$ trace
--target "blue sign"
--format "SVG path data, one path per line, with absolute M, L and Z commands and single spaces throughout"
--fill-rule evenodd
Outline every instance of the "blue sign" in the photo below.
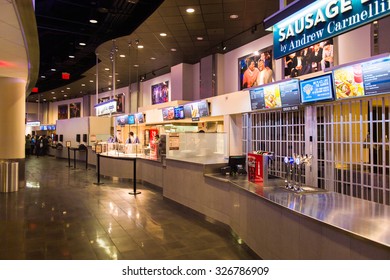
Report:
M 300 81 L 300 88 L 301 99 L 302 103 L 314 102 L 330 100 L 333 100 L 333 85 L 331 77 L 331 74 L 327 74 L 322 76 L 312 78 Z
M 390 14 L 390 1 L 386 0 L 323 0 L 317 1 L 273 26 L 274 42 L 274 55 L 275 59 L 280 58 L 314 44 L 336 36 L 374 21 Z

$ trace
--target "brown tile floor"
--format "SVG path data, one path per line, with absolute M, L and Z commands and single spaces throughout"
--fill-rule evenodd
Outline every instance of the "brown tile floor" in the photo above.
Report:
M 98 186 L 93 184 L 97 180 L 93 166 L 90 170 L 80 169 L 73 170 L 66 167 L 68 161 L 46 156 L 38 158 L 34 157 L 26 158 L 26 173 L 27 187 L 14 193 L 0 194 L 0 259 L 93 259 L 253 259 L 258 258 L 238 244 L 225 228 L 207 223 L 199 216 L 192 213 L 163 198 L 161 191 L 138 184 L 138 188 L 142 193 L 136 196 L 129 195 L 130 183 L 102 180 L 106 184 Z

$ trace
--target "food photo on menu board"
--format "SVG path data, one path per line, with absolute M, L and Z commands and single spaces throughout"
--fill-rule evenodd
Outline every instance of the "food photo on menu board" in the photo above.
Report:
M 254 88 L 256 89 L 252 89 L 249 91 L 250 95 L 251 105 L 251 110 L 256 110 L 265 108 L 264 93 L 264 89 L 262 88 Z
M 174 107 L 166 107 L 168 108 L 163 108 L 162 110 L 163 120 L 174 120 Z
M 281 107 L 282 105 L 280 92 L 279 85 L 277 84 L 272 84 L 274 85 L 269 85 L 264 87 L 264 93 L 265 107 L 268 108 L 274 108 Z
M 279 88 L 281 99 L 281 103 L 283 107 L 294 106 L 300 105 L 299 84 L 299 80 L 297 79 L 290 79 L 292 80 L 288 80 L 281 83 L 279 83 Z
M 343 67 L 338 69 L 334 70 L 334 80 L 336 92 L 336 98 L 339 99 L 354 97 L 364 96 L 363 73 L 361 64 L 355 64 L 355 65 Z

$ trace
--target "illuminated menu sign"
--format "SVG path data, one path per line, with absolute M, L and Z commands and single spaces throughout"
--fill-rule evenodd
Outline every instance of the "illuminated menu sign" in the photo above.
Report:
M 117 108 L 117 102 L 115 99 L 100 103 L 96 105 L 95 104 L 96 115 L 98 116 L 105 115 L 116 112 Z
M 272 108 L 287 107 L 298 106 L 300 103 L 299 86 L 299 82 L 296 78 L 282 82 L 264 86 L 259 88 L 251 89 L 250 91 L 251 109 L 254 110 L 268 108 Z
M 385 93 L 390 93 L 390 56 L 385 57 L 377 58 L 371 60 L 340 67 L 334 70 L 333 73 L 337 99 L 342 99 L 346 98 Z
M 184 105 L 184 112 L 185 118 L 192 118 L 192 120 L 199 120 L 200 117 L 205 117 L 210 115 L 209 109 L 209 105 L 207 101 L 206 100 L 202 100 L 202 101 L 195 102 L 187 104 Z
M 298 106 L 300 103 L 299 86 L 299 82 L 297 79 L 293 79 L 279 84 L 282 106 L 285 107 Z
M 306 103 L 324 101 L 333 99 L 333 86 L 331 77 L 331 73 L 317 77 L 311 78 L 304 80 L 300 80 L 300 91 L 301 99 L 302 103 Z

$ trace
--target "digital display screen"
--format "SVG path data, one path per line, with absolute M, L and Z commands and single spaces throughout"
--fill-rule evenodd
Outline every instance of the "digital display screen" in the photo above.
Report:
M 163 120 L 165 121 L 170 120 L 174 120 L 174 107 L 166 107 L 168 108 L 163 108 L 162 110 Z
M 116 118 L 117 122 L 117 125 L 123 126 L 127 124 L 128 124 L 128 115 L 122 115 L 124 116 L 119 116 Z
M 300 105 L 299 83 L 299 80 L 296 79 L 292 79 L 281 83 L 279 85 L 280 94 L 281 98 L 281 102 L 283 107 Z
M 251 105 L 251 110 L 264 109 L 265 107 L 264 96 L 264 92 L 263 88 L 257 88 L 249 91 L 250 95 Z
M 134 115 L 128 115 L 128 124 L 130 125 L 135 124 L 135 119 Z
M 187 104 L 184 105 L 184 114 L 185 118 L 196 118 L 205 117 L 210 115 L 209 107 L 209 103 L 205 100 L 200 101 Z
M 279 84 L 271 84 L 273 85 L 268 85 L 263 87 L 264 92 L 264 96 L 265 108 L 277 108 L 282 106 L 280 91 Z
M 142 113 L 138 113 L 134 114 L 135 122 L 136 124 L 143 123 L 145 122 L 143 113 L 141 112 Z
M 322 101 L 333 100 L 333 89 L 332 78 L 331 74 L 327 74 L 321 76 L 300 81 L 300 88 L 301 102 L 304 103 L 317 102 Z
M 333 74 L 336 93 L 336 98 L 341 99 L 353 97 L 366 96 L 390 92 L 390 57 L 388 56 L 357 63 L 352 65 L 344 66 L 334 70 Z
M 177 106 L 179 107 L 175 107 L 174 110 L 174 118 L 177 119 L 183 119 L 185 118 L 184 111 L 184 106 Z

